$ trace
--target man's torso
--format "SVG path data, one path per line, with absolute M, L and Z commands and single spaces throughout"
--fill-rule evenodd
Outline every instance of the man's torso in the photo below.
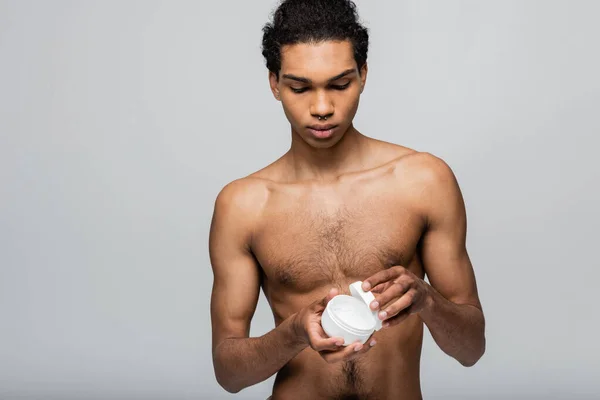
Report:
M 337 287 L 341 293 L 349 294 L 348 285 L 355 281 L 364 279 L 378 271 L 396 265 L 404 266 L 423 279 L 425 274 L 419 253 L 419 244 L 426 225 L 426 218 L 418 204 L 422 193 L 421 172 L 426 164 L 419 153 L 398 146 L 393 148 L 397 156 L 379 167 L 358 173 L 349 174 L 332 183 L 280 183 L 267 179 L 261 179 L 266 193 L 259 220 L 252 235 L 251 249 L 262 270 L 262 289 L 272 309 L 276 325 L 303 307 L 326 295 L 331 287 Z M 274 385 L 273 400 L 310 396 L 311 400 L 322 399 L 421 399 L 419 378 L 423 323 L 417 315 L 412 315 L 399 325 L 376 333 L 377 345 L 357 359 L 335 364 L 328 364 L 309 346 L 279 371 Z M 258 173 L 258 179 L 266 175 Z

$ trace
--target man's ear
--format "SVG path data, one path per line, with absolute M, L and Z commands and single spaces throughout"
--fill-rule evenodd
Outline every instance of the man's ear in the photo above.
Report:
M 269 72 L 269 82 L 271 90 L 276 100 L 280 101 L 280 94 L 278 84 L 278 79 L 276 74 L 270 71 Z
M 361 68 L 360 73 L 361 84 L 361 88 L 360 92 L 362 93 L 366 84 L 367 77 L 368 71 L 368 66 L 366 62 L 365 63 Z

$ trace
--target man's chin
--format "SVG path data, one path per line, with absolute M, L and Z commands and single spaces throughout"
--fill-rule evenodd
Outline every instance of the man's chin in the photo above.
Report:
M 311 137 L 305 137 L 304 140 L 308 145 L 316 149 L 326 149 L 334 147 L 341 139 L 344 135 L 335 135 L 326 139 L 318 139 Z

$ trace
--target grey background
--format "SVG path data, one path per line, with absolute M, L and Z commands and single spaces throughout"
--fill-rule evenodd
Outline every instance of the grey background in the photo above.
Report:
M 275 4 L 274 0 L 229 2 L 105 1 L 0 1 L 0 399 L 264 399 L 270 392 L 273 378 L 233 396 L 218 387 L 213 375 L 210 345 L 209 298 L 212 278 L 207 249 L 207 236 L 214 199 L 222 186 L 273 161 L 290 147 L 289 129 L 279 104 L 271 98 L 260 52 L 261 28 Z M 598 149 L 600 92 L 599 1 L 357 1 L 362 18 L 371 31 L 370 75 L 355 124 L 365 134 L 437 154 L 451 165 L 463 190 L 469 218 L 468 243 L 487 320 L 487 352 L 476 366 L 466 369 L 440 351 L 426 331 L 422 365 L 422 382 L 425 399 L 588 399 L 600 397 L 599 324 L 595 302 L 599 265 L 597 255 L 600 199 Z M 262 335 L 274 326 L 262 293 L 251 335 Z

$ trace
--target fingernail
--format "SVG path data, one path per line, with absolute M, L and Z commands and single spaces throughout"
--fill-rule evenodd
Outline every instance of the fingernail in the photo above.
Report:
M 355 351 L 357 351 L 357 352 L 361 350 L 362 348 L 362 344 L 357 345 L 355 347 Z
M 363 291 L 366 291 L 370 290 L 371 286 L 368 282 L 363 282 L 362 287 Z
M 371 308 L 375 310 L 376 309 L 379 307 L 379 303 L 376 301 L 375 301 L 371 303 Z
M 379 318 L 383 320 L 384 319 L 387 317 L 387 312 L 383 311 L 379 313 Z
M 382 326 L 384 328 L 386 328 L 390 326 L 390 324 L 386 322 L 387 323 L 383 323 Z
M 373 339 L 370 343 L 370 345 L 371 347 L 375 345 L 376 343 L 375 339 L 374 341 Z
M 337 341 L 336 344 L 338 346 L 342 346 L 343 345 L 343 341 Z

